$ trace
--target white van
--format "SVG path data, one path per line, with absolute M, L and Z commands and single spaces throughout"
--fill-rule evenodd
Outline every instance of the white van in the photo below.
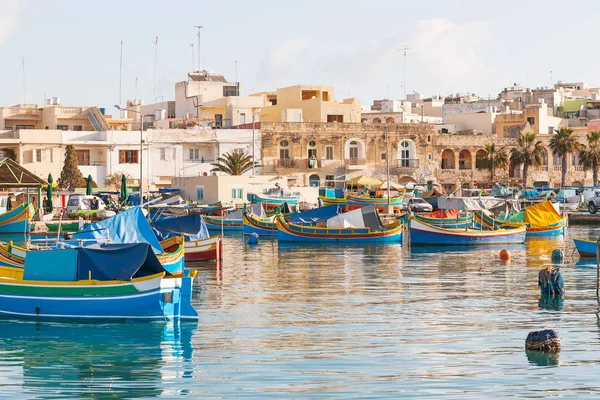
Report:
M 89 195 L 74 195 L 70 196 L 65 210 L 65 214 L 68 218 L 73 212 L 81 210 L 101 210 L 105 209 L 105 204 L 101 198 L 97 196 Z

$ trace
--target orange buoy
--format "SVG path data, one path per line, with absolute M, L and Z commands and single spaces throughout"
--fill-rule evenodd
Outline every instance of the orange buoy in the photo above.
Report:
M 506 261 L 510 260 L 511 256 L 510 250 L 504 249 L 500 251 L 499 255 L 501 260 Z

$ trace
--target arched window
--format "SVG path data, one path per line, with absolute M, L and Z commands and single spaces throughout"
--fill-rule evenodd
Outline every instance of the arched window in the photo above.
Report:
M 442 155 L 442 159 L 441 168 L 444 169 L 455 169 L 455 156 L 453 151 L 449 149 L 447 149 L 443 151 Z
M 411 140 L 403 140 L 399 143 L 398 150 L 398 167 L 405 168 L 413 168 L 417 167 L 416 147 L 415 143 Z
M 382 120 L 379 118 L 374 118 L 373 121 L 374 124 L 381 124 Z
M 280 147 L 285 148 L 289 146 L 289 142 L 286 140 L 282 140 L 280 143 Z
M 280 160 L 284 165 L 289 159 L 290 161 L 290 152 L 289 143 L 287 140 L 283 140 L 279 142 L 280 148 Z
M 389 124 L 394 124 L 395 122 L 393 117 L 389 117 L 387 118 L 386 119 L 386 123 Z
M 470 151 L 466 150 L 462 150 L 459 154 L 459 169 L 464 170 L 468 170 L 472 169 L 472 160 Z
M 359 160 L 365 160 L 365 145 L 363 140 L 355 138 L 351 138 L 345 142 L 344 151 L 344 158 L 350 161 L 351 163 L 356 162 Z

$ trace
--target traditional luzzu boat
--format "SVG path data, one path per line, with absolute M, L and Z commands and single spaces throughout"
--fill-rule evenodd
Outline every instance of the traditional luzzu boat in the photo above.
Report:
M 384 197 L 380 197 L 376 198 L 373 197 L 359 196 L 347 194 L 346 199 L 346 209 L 353 209 L 357 208 L 371 205 L 375 206 L 379 210 L 383 210 L 388 204 L 388 198 Z M 400 195 L 398 196 L 390 197 L 389 201 L 389 205 L 393 207 L 396 211 L 400 211 L 403 205 L 404 195 Z
M 473 214 L 463 215 L 461 216 L 457 210 L 439 210 L 432 213 L 424 215 L 414 215 L 415 220 L 431 225 L 444 228 L 453 229 L 464 228 L 473 223 Z
M 272 208 L 277 207 L 285 203 L 287 203 L 289 207 L 295 210 L 298 206 L 300 201 L 300 195 L 289 190 L 276 187 L 270 189 L 264 190 L 262 194 L 250 193 L 247 196 L 247 200 L 251 203 L 261 203 L 267 208 Z
M 419 194 L 419 197 L 423 198 L 425 201 L 432 205 L 435 211 L 438 207 L 438 199 L 444 195 L 439 191 L 437 189 L 433 188 L 433 189 L 423 192 Z
M 519 227 L 512 227 L 505 229 L 499 229 L 491 230 L 480 227 L 475 229 L 466 227 L 462 229 L 453 229 L 443 228 L 422 222 L 410 215 L 410 238 L 411 244 L 418 245 L 463 245 L 494 244 L 517 244 L 524 243 L 526 235 L 526 228 L 523 224 Z M 441 198 L 439 202 L 440 209 L 453 209 L 465 211 L 476 211 L 499 207 L 505 204 L 506 200 L 489 197 L 471 198 Z
M 191 215 L 169 217 L 159 216 L 153 220 L 156 235 L 163 238 L 184 237 L 185 255 L 185 261 L 209 261 L 213 260 L 218 261 L 223 259 L 222 241 L 220 236 L 211 237 L 204 221 L 204 217 L 200 214 L 189 214 Z
M 184 272 L 184 243 L 182 237 L 176 237 L 168 238 L 161 243 L 158 239 L 140 207 L 134 207 L 107 219 L 93 224 L 72 235 L 72 240 L 82 246 L 87 247 L 87 243 L 103 243 L 107 242 L 124 244 L 139 243 L 148 243 L 162 264 L 165 270 L 172 274 L 180 274 Z
M 596 258 L 597 248 L 597 241 L 591 240 L 577 239 L 573 239 L 575 245 L 580 257 L 585 258 Z
M 543 201 L 545 202 L 530 205 L 522 211 L 508 221 L 500 219 L 496 219 L 481 210 L 476 212 L 477 222 L 482 224 L 488 228 L 492 228 L 499 227 L 503 228 L 510 227 L 526 226 L 527 236 L 557 236 L 565 233 L 567 224 L 567 218 L 564 218 L 560 215 L 551 201 Z
M 48 230 L 48 232 L 58 232 L 60 227 L 60 232 L 75 232 L 90 224 L 84 224 L 84 226 L 80 228 L 80 226 L 79 222 L 60 223 L 58 222 L 45 222 L 45 224 Z
M 182 237 L 173 237 L 160 242 L 163 251 L 155 255 L 165 270 L 175 275 L 183 273 L 184 267 L 184 242 Z M 24 267 L 28 250 L 22 247 L 14 245 L 12 241 L 6 244 L 0 243 L 0 266 L 19 268 Z M 59 246 L 66 247 L 73 247 L 75 243 L 67 241 L 59 242 Z M 46 246 L 36 247 L 49 249 L 57 247 L 53 242 L 53 247 Z
M 284 221 L 294 224 L 308 226 L 313 226 L 321 222 L 325 222 L 330 218 L 340 214 L 340 207 L 334 204 L 329 206 L 321 207 L 299 213 L 283 214 Z M 244 216 L 244 235 L 250 235 L 254 233 L 265 236 L 273 236 L 277 235 L 277 231 L 276 216 L 265 218 L 258 218 L 247 212 Z
M 325 227 L 315 226 L 308 226 L 286 222 L 281 215 L 276 220 L 278 231 L 278 242 L 284 242 L 342 243 L 370 244 L 383 243 L 402 243 L 403 224 L 399 220 L 389 225 L 383 225 L 377 213 L 375 206 L 371 205 L 329 218 Z
M 341 188 L 337 188 L 319 187 L 319 198 L 324 206 L 335 205 L 343 208 L 346 204 L 345 190 Z
M 33 206 L 29 203 L 23 204 L 7 212 L 0 214 L 0 234 L 25 234 L 31 231 L 31 223 L 35 212 Z
M 140 320 L 197 319 L 198 315 L 191 305 L 192 285 L 196 272 L 187 270 L 179 276 L 173 276 L 165 269 L 147 243 L 129 244 L 98 244 L 78 248 L 29 251 L 23 268 L 0 267 L 0 315 L 26 318 L 47 319 Z
M 209 230 L 224 231 L 235 231 L 239 232 L 243 230 L 243 217 L 244 211 L 242 208 L 224 216 L 210 216 L 206 215 L 204 218 L 204 222 Z M 248 210 L 263 219 L 266 215 L 261 203 L 256 203 L 246 208 Z

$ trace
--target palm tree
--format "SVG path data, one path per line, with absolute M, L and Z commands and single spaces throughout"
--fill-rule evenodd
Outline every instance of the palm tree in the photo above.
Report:
M 549 146 L 554 155 L 562 158 L 561 187 L 565 187 L 566 183 L 567 165 L 567 158 L 569 154 L 576 153 L 579 149 L 580 145 L 577 139 L 573 134 L 573 129 L 567 128 L 560 128 L 549 142 Z
M 495 174 L 496 169 L 505 169 L 508 164 L 508 156 L 506 151 L 503 147 L 497 148 L 494 142 L 490 144 L 486 144 L 483 149 L 484 154 L 476 157 L 476 168 L 480 170 L 489 170 L 491 175 L 491 181 L 493 185 Z
M 226 153 L 221 157 L 217 158 L 217 163 L 210 164 L 215 167 L 210 171 L 218 171 L 223 172 L 229 175 L 241 175 L 259 165 L 257 164 L 259 163 L 253 162 L 252 157 L 246 154 L 242 153 Z
M 591 131 L 587 136 L 587 146 L 583 145 L 581 146 L 581 150 L 579 154 L 579 161 L 582 166 L 587 170 L 592 170 L 593 178 L 593 185 L 594 187 L 598 186 L 598 173 L 600 165 L 600 131 Z
M 518 139 L 518 145 L 510 151 L 510 162 L 513 167 L 522 164 L 523 166 L 523 186 L 527 188 L 528 168 L 531 166 L 540 166 L 543 162 L 543 155 L 544 149 L 541 141 L 538 141 L 535 133 L 530 131 L 522 131 Z

